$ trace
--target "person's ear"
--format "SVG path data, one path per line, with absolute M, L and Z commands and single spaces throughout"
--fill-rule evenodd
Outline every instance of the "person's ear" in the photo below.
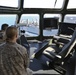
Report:
M 17 33 L 16 35 L 16 39 L 18 37 Z

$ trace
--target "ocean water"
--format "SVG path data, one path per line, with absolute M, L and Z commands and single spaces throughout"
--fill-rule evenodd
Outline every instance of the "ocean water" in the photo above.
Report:
M 23 26 L 19 28 L 21 29 L 19 30 L 25 30 L 25 35 L 32 36 L 38 36 L 39 34 L 39 28 L 38 28 L 34 26 L 27 27 Z M 43 35 L 46 36 L 52 36 L 57 35 L 58 31 L 58 29 L 53 29 L 49 30 L 43 30 Z
M 32 24 L 28 27 L 29 26 L 26 26 L 22 27 L 24 26 L 20 27 L 20 30 L 25 30 L 26 31 L 25 35 L 32 36 L 38 36 L 39 34 L 39 30 L 40 32 L 39 27 L 40 26 L 34 26 L 34 24 Z M 13 25 L 17 25 L 15 24 L 16 20 L 16 15 L 12 16 L 5 15 L 1 15 L 0 18 L 0 31 L 1 29 L 1 25 L 5 23 L 6 23 L 10 26 Z M 27 20 L 28 19 L 29 24 L 30 22 L 34 22 L 35 21 L 36 23 L 36 20 L 39 25 L 39 16 L 38 15 L 36 16 L 25 16 L 21 17 L 21 21 L 22 19 L 24 23 L 26 19 Z M 57 34 L 57 30 L 43 30 L 43 35 L 46 36 L 52 36 Z

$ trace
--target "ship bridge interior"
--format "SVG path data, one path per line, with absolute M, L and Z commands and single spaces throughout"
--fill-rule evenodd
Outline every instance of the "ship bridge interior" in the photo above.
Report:
M 29 68 L 33 71 L 33 75 L 76 75 L 76 57 L 75 53 L 76 34 L 75 36 L 76 30 L 76 1 L 74 0 L 0 0 L 0 31 L 1 29 L 1 25 L 5 23 L 6 23 L 10 26 L 16 26 L 18 29 L 18 33 L 20 40 L 16 41 L 20 44 L 27 48 L 29 56 L 30 56 L 30 63 Z M 51 65 L 49 64 L 50 62 L 51 64 Z M 49 65 L 49 66 L 47 65 L 48 63 Z M 66 48 L 65 46 L 66 44 Z M 63 63 L 65 64 L 62 64 Z

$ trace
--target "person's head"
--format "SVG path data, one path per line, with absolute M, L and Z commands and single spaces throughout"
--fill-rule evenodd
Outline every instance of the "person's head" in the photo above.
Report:
M 5 23 L 3 25 L 2 23 L 1 30 L 5 31 L 9 25 Z
M 6 30 L 6 34 L 5 32 L 6 36 L 6 41 L 14 41 L 12 40 L 16 41 L 17 37 L 18 33 L 17 35 L 18 31 L 17 33 L 17 28 L 12 26 L 9 26 Z

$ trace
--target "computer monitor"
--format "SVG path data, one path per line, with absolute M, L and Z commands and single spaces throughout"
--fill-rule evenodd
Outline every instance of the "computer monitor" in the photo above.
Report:
M 75 23 L 71 23 L 61 22 L 59 24 L 59 34 L 68 35 L 72 35 L 76 27 L 76 24 Z
M 48 28 L 53 29 L 57 29 L 58 27 L 58 18 L 44 18 L 43 21 L 43 29 L 47 29 Z

